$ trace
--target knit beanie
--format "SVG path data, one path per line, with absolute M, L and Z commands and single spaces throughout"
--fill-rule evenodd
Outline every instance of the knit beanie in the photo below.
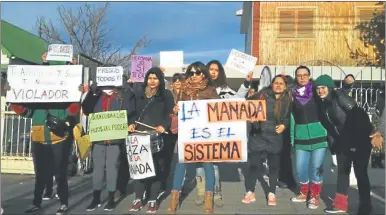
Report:
M 322 75 L 320 76 L 316 79 L 314 83 L 316 87 L 321 86 L 325 86 L 330 88 L 334 88 L 335 86 L 335 84 L 332 78 L 328 75 Z

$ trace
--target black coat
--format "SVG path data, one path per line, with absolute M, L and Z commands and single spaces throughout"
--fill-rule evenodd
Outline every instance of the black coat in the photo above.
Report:
M 280 111 L 280 116 L 278 120 L 274 114 L 274 108 L 277 101 L 274 94 L 271 89 L 262 89 L 262 90 L 248 98 L 248 100 L 252 100 L 261 99 L 262 93 L 266 101 L 266 121 L 262 122 L 248 123 L 248 152 L 259 151 L 266 151 L 270 153 L 280 153 L 282 149 L 283 145 L 283 136 L 284 132 L 280 134 L 276 134 L 276 126 L 283 124 L 285 125 L 286 129 L 289 127 L 289 118 L 291 110 L 291 99 L 288 92 L 285 93 L 282 99 L 282 104 Z
M 332 154 L 340 152 L 347 152 L 353 149 L 360 149 L 364 147 L 371 147 L 370 139 L 369 136 L 373 129 L 369 117 L 363 108 L 358 107 L 356 101 L 345 93 L 341 91 L 336 91 L 332 90 L 330 94 L 327 98 L 320 101 L 321 106 L 320 111 L 321 121 L 328 133 L 328 140 L 330 149 Z
M 159 89 L 164 91 L 161 94 L 157 93 L 152 99 L 148 99 L 145 95 L 143 87 L 142 90 L 134 90 L 135 96 L 134 94 L 135 99 L 134 114 L 130 114 L 129 125 L 135 123 L 138 119 L 142 123 L 149 125 L 153 127 L 162 126 L 167 130 L 170 128 L 171 120 L 170 115 L 173 111 L 174 103 L 174 98 L 170 90 L 164 89 Z M 149 128 L 139 125 L 137 125 L 136 130 L 149 130 Z

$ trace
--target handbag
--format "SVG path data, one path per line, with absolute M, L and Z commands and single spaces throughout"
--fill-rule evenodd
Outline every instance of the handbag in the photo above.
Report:
M 51 114 L 50 114 L 48 110 L 46 110 L 46 118 L 45 123 L 48 129 L 54 134 L 59 137 L 63 138 L 67 136 L 68 136 L 69 132 L 69 130 L 68 132 L 69 127 L 64 120 L 62 120 L 55 116 Z
M 152 153 L 156 153 L 162 150 L 164 143 L 163 134 L 159 133 L 158 132 L 154 130 L 146 131 L 146 132 L 150 137 L 150 142 Z M 154 97 L 146 104 L 137 120 L 139 122 L 144 113 L 152 102 L 154 101 Z M 134 134 L 141 134 L 141 132 L 134 132 Z

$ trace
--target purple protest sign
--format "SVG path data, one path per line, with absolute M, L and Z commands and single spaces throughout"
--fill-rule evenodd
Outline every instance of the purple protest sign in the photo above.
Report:
M 131 74 L 130 79 L 134 82 L 143 82 L 147 71 L 152 67 L 152 57 L 148 56 L 134 55 L 131 58 Z

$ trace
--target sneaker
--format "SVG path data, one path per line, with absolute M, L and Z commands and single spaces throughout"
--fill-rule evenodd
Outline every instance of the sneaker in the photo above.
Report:
M 254 192 L 249 191 L 248 193 L 247 191 L 247 193 L 242 200 L 242 203 L 247 204 L 248 204 L 252 203 L 256 201 L 256 197 Z
M 108 201 L 104 208 L 105 211 L 113 211 L 113 210 L 115 206 L 113 201 Z
M 153 200 L 154 201 L 149 201 L 148 204 L 147 213 L 155 213 L 158 209 L 158 204 L 157 202 Z
M 330 207 L 332 208 L 325 209 L 324 212 L 327 213 L 331 214 L 342 213 L 346 213 L 346 211 L 338 209 L 334 207 Z
M 276 206 L 277 202 L 276 201 L 276 197 L 274 193 L 269 193 L 268 195 L 267 202 L 268 206 Z
M 88 207 L 87 207 L 86 211 L 93 211 L 101 206 L 101 205 L 100 201 L 94 201 L 94 199 Z
M 44 195 L 42 199 L 43 200 L 47 200 L 45 201 L 50 200 L 53 198 L 53 195 L 51 194 L 44 194 Z
M 68 209 L 67 205 L 61 205 L 61 207 L 57 210 L 56 215 L 62 215 L 66 213 Z
M 129 211 L 133 211 L 136 212 L 141 210 L 143 206 L 142 203 L 141 199 L 137 199 L 133 201 L 132 205 L 129 210 Z
M 33 205 L 24 212 L 26 213 L 33 213 L 37 211 L 41 210 L 41 206 L 39 205 Z
M 59 198 L 58 194 L 55 194 L 55 196 L 58 200 Z
M 312 198 L 308 201 L 308 205 L 307 205 L 309 209 L 317 209 L 319 206 L 319 199 L 313 198 Z
M 307 196 L 301 193 L 301 194 L 297 196 L 292 198 L 291 201 L 294 202 L 306 202 L 307 198 Z

